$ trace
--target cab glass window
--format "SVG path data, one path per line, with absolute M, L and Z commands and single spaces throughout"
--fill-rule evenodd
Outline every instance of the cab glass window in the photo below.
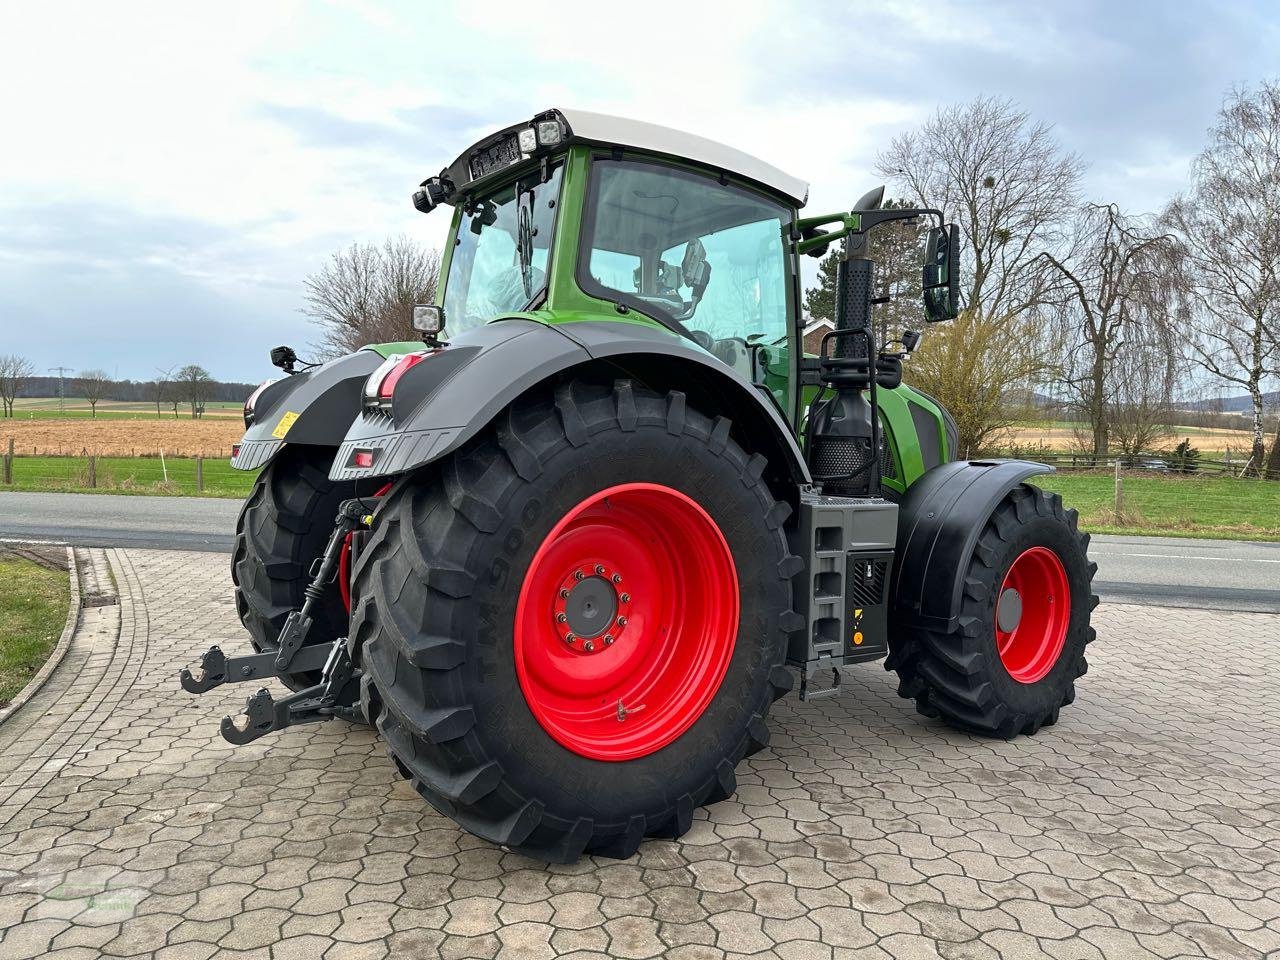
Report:
M 767 383 L 780 394 L 785 388 L 790 268 L 782 230 L 792 217 L 789 209 L 762 196 L 710 177 L 651 163 L 600 158 L 594 161 L 586 215 L 579 282 L 588 293 L 628 305 L 643 313 L 683 324 L 704 347 L 754 382 Z

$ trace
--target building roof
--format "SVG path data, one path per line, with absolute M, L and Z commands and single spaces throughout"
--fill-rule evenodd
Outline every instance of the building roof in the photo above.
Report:
M 573 109 L 560 109 L 560 113 L 569 125 L 573 139 L 602 144 L 629 147 L 679 158 L 685 158 L 767 186 L 803 206 L 807 199 L 809 186 L 806 181 L 794 177 L 766 162 L 730 146 L 693 134 L 644 121 Z

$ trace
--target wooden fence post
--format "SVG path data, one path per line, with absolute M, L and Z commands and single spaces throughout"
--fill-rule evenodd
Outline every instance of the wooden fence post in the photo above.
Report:
M 11 437 L 8 442 L 8 448 L 4 460 L 3 479 L 5 484 L 12 484 L 12 469 L 15 441 Z
M 96 456 L 90 456 L 88 459 L 88 484 L 89 488 L 96 488 Z
M 204 489 L 203 464 L 203 457 L 197 454 L 195 462 L 196 489 L 197 493 L 202 493 Z
M 1117 457 L 1115 461 L 1115 477 L 1114 504 L 1115 522 L 1117 526 L 1123 525 L 1122 515 L 1123 513 L 1123 480 L 1121 477 L 1121 458 Z

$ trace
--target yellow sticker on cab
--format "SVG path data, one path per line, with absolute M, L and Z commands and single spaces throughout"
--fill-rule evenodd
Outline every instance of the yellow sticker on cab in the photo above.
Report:
M 274 438 L 283 440 L 294 423 L 300 416 L 299 412 L 286 411 L 279 422 L 272 432 Z

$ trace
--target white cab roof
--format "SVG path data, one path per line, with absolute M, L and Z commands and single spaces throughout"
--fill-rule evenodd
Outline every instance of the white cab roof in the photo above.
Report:
M 800 207 L 807 201 L 809 185 L 766 162 L 736 149 L 709 139 L 652 123 L 580 110 L 560 109 L 560 113 L 569 124 L 574 139 L 643 150 L 691 160 L 764 185 L 790 198 Z

